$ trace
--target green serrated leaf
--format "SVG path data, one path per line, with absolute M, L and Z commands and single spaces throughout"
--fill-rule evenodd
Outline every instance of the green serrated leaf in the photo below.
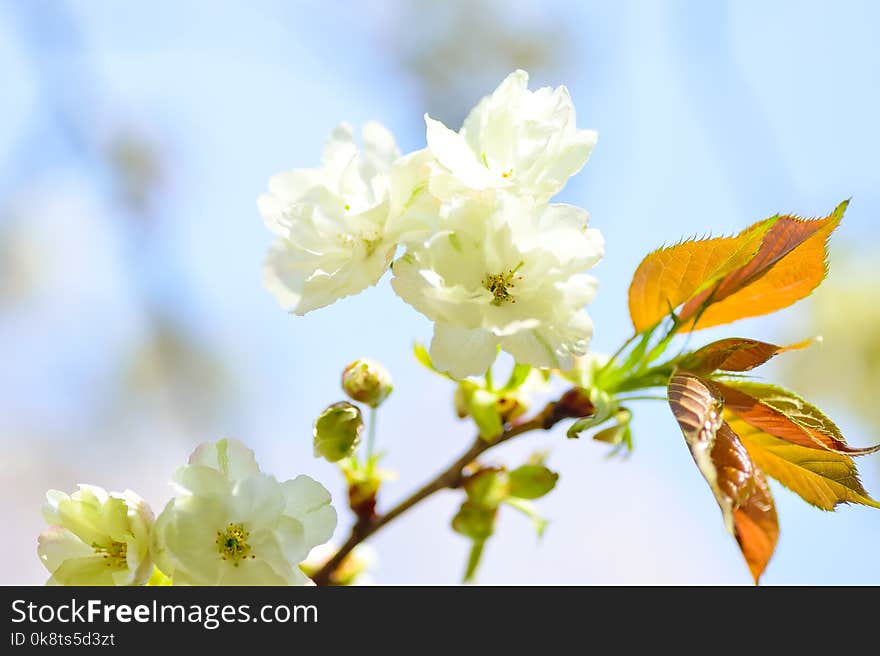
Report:
M 862 448 L 849 446 L 835 423 L 820 410 L 797 395 L 780 387 L 761 383 L 740 381 L 726 381 L 726 383 L 715 382 L 724 397 L 725 408 L 746 422 L 779 438 L 814 449 L 824 449 L 853 456 L 866 455 L 880 450 L 880 445 Z

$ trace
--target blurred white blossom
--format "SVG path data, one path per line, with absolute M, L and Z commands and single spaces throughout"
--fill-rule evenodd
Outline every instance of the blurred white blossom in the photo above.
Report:
M 282 305 L 301 315 L 332 303 L 340 298 L 357 293 L 377 282 L 389 265 L 399 241 L 421 231 L 418 213 L 406 211 L 415 204 L 414 192 L 422 184 L 420 172 L 425 166 L 426 153 L 416 153 L 402 158 L 392 135 L 378 123 L 370 122 L 363 127 L 363 150 L 358 150 L 351 127 L 344 123 L 337 127 L 328 139 L 320 168 L 294 170 L 274 176 L 269 180 L 269 193 L 259 196 L 258 205 L 267 227 L 279 237 L 267 257 L 264 273 L 266 285 Z
M 225 439 L 214 443 L 202 444 L 192 455 L 188 464 L 177 471 L 174 478 L 178 492 L 157 519 L 154 530 L 153 551 L 157 566 L 177 585 L 302 585 L 310 583 L 298 567 L 313 547 L 327 541 L 335 528 L 337 517 L 328 490 L 306 475 L 282 482 L 261 472 L 251 451 L 237 440 Z
M 428 147 L 441 166 L 431 177 L 431 192 L 444 200 L 464 188 L 478 190 L 493 188 L 505 188 L 522 195 L 529 195 L 539 202 L 546 202 L 563 188 L 570 177 L 583 167 L 596 143 L 597 132 L 576 128 L 575 111 L 567 87 L 544 87 L 533 92 L 528 90 L 528 73 L 519 69 L 506 78 L 492 94 L 483 98 L 470 113 L 458 134 L 426 115 Z
M 79 485 L 79 490 L 69 495 L 57 490 L 49 490 L 43 510 L 44 517 L 51 526 L 39 536 L 38 555 L 51 574 L 47 585 L 102 586 L 125 585 L 141 585 L 149 579 L 153 569 L 150 554 L 150 529 L 153 522 L 152 512 L 145 502 L 130 489 L 122 493 L 109 493 L 97 486 Z
M 373 585 L 374 580 L 368 571 L 376 567 L 378 560 L 378 553 L 369 544 L 361 543 L 354 548 L 342 561 L 333 574 L 332 585 L 355 586 Z M 301 569 L 310 577 L 315 575 L 338 551 L 338 545 L 331 543 L 326 543 L 313 548 L 308 557 L 301 565 Z

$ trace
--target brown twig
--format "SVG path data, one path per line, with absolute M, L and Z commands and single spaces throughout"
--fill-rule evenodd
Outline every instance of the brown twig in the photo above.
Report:
M 362 518 L 353 525 L 349 538 L 312 578 L 317 585 L 323 586 L 332 584 L 333 575 L 343 561 L 355 547 L 389 523 L 434 493 L 444 489 L 454 489 L 460 486 L 463 478 L 463 470 L 484 452 L 521 434 L 536 430 L 549 430 L 559 421 L 565 418 L 589 416 L 594 410 L 592 404 L 580 389 L 572 389 L 562 396 L 559 401 L 548 403 L 541 412 L 528 420 L 511 426 L 495 440 L 485 440 L 478 436 L 469 449 L 446 469 L 425 485 L 386 513 L 372 518 Z

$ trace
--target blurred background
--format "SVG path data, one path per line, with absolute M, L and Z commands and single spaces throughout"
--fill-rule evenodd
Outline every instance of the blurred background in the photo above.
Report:
M 341 397 L 337 379 L 343 366 L 358 356 L 376 357 L 390 367 L 397 387 L 381 412 L 379 441 L 400 477 L 383 491 L 386 504 L 406 494 L 465 447 L 473 430 L 453 417 L 449 384 L 428 374 L 411 356 L 412 341 L 430 339 L 430 324 L 393 295 L 386 277 L 377 288 L 301 319 L 287 315 L 261 286 L 261 261 L 270 240 L 254 204 L 271 173 L 317 164 L 324 137 L 338 121 L 379 120 L 392 129 L 404 151 L 424 146 L 424 111 L 456 127 L 476 101 L 517 66 L 532 72 L 532 86 L 567 84 L 575 101 L 579 126 L 598 129 L 600 142 L 589 163 L 558 198 L 586 207 L 608 241 L 599 297 L 590 310 L 596 324 L 595 350 L 609 352 L 630 334 L 625 295 L 633 269 L 647 251 L 686 235 L 731 232 L 779 211 L 823 216 L 848 196 L 854 200 L 833 242 L 831 276 L 812 298 L 775 316 L 697 334 L 695 345 L 726 334 L 785 341 L 821 334 L 825 344 L 789 355 L 762 373 L 802 393 L 833 416 L 854 445 L 880 442 L 880 277 L 876 263 L 880 234 L 880 131 L 876 120 L 880 101 L 880 4 L 873 2 L 662 1 L 596 2 L 445 1 L 301 2 L 0 2 L 0 510 L 7 533 L 0 575 L 3 584 L 39 584 L 47 577 L 35 553 L 44 490 L 84 482 L 140 492 L 158 512 L 170 496 L 169 478 L 198 442 L 234 435 L 253 447 L 263 468 L 282 478 L 306 472 L 324 482 L 344 509 L 344 485 L 334 468 L 311 455 L 311 423 L 320 409 Z M 605 445 L 564 440 L 562 429 L 505 447 L 492 458 L 518 465 L 535 449 L 551 448 L 548 464 L 563 474 L 555 492 L 538 503 L 550 523 L 540 543 L 524 517 L 503 512 L 478 579 L 484 583 L 750 583 L 747 570 L 665 404 L 642 403 L 634 423 L 636 450 L 628 460 L 607 460 Z M 854 506 L 823 514 L 775 485 L 782 537 L 764 580 L 767 584 L 880 584 L 880 512 Z M 378 583 L 450 583 L 460 580 L 469 544 L 448 528 L 459 497 L 441 494 L 376 536 Z M 860 460 L 867 490 L 880 495 L 880 457 Z M 335 539 L 344 539 L 351 518 L 343 511 Z

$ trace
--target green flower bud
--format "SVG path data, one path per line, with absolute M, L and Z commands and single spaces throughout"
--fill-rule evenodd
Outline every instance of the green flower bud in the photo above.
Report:
M 330 462 L 336 462 L 350 455 L 358 445 L 364 426 L 359 407 L 344 401 L 333 404 L 324 410 L 315 422 L 313 431 L 314 439 L 314 451 L 316 457 L 323 457 Z
M 509 472 L 509 495 L 523 499 L 537 499 L 547 494 L 554 488 L 559 475 L 542 465 L 528 464 Z
M 497 407 L 497 395 L 478 386 L 473 381 L 465 380 L 459 383 L 454 399 L 456 411 L 460 418 L 468 416 L 472 417 L 483 439 L 490 440 L 502 434 L 503 430 L 503 422 Z
M 392 390 L 392 380 L 390 374 L 384 366 L 374 360 L 366 359 L 358 359 L 347 366 L 344 370 L 342 376 L 342 388 L 351 399 L 368 405 L 374 408 L 378 407 L 388 396 Z
M 484 468 L 467 477 L 464 483 L 464 488 L 470 503 L 488 508 L 497 507 L 505 498 L 509 494 L 507 472 L 501 468 Z
M 484 540 L 491 536 L 494 530 L 494 525 L 497 508 L 488 508 L 466 501 L 452 520 L 452 528 L 459 533 L 474 540 Z

